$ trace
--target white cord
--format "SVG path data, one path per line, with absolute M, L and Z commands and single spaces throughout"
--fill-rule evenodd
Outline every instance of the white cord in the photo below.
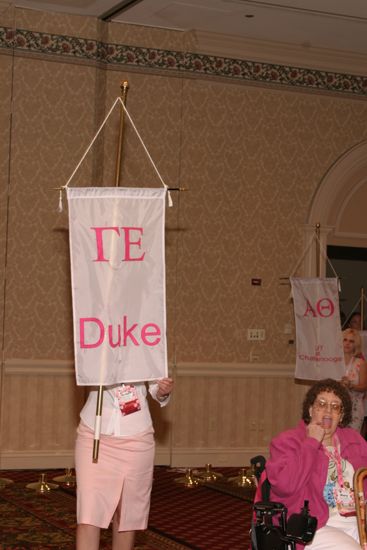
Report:
M 358 308 L 360 307 L 362 300 L 362 298 L 359 298 L 358 300 L 349 314 L 346 318 L 344 323 L 342 327 L 344 329 L 348 321 L 357 309 Z M 363 296 L 364 301 L 367 303 L 367 300 L 365 296 Z M 358 312 L 359 314 L 359 311 Z
M 313 235 L 310 240 L 310 241 L 303 254 L 296 265 L 289 278 L 293 277 L 293 276 L 296 272 L 300 264 L 304 258 L 312 244 L 314 239 L 314 235 Z
M 117 97 L 108 113 L 88 147 L 71 175 L 65 185 L 61 187 L 63 190 L 67 189 L 71 181 L 89 152 L 94 143 L 107 121 L 113 110 L 118 102 L 120 102 L 140 142 L 163 186 L 167 190 L 168 202 L 169 207 L 173 206 L 172 199 L 168 187 L 165 183 L 156 166 L 135 125 L 124 103 L 121 98 L 122 97 Z M 59 207 L 58 209 L 61 213 L 62 209 L 62 201 L 59 201 Z
M 93 145 L 99 134 L 103 128 L 108 119 L 117 103 L 120 99 L 121 98 L 117 98 L 111 108 L 104 120 L 102 124 L 98 130 L 96 134 L 92 140 L 89 146 L 83 155 L 81 159 L 65 185 L 61 188 L 66 189 L 69 185 L 69 184 L 82 163 Z
M 320 241 L 316 233 L 314 233 L 311 238 L 304 252 L 293 271 L 290 277 L 293 277 L 294 274 L 298 268 L 301 262 L 304 258 L 311 246 L 315 238 L 318 242 L 320 247 L 321 256 L 322 255 L 324 259 L 326 259 L 330 266 L 334 274 L 338 281 L 340 281 L 340 280 L 333 266 L 328 257 L 325 253 L 322 246 Z M 339 284 L 338 282 L 339 286 L 340 287 L 340 282 Z M 340 292 L 340 288 L 339 289 Z
M 340 281 L 339 277 L 336 272 L 333 266 L 328 257 L 325 253 L 322 246 L 320 241 L 316 233 L 315 232 L 314 236 L 317 240 L 319 244 L 321 253 L 321 254 L 325 260 L 326 259 L 329 264 L 331 268 L 334 273 L 335 277 Z M 341 290 L 339 287 L 339 291 Z M 340 288 L 340 283 L 339 286 Z
M 119 96 L 118 100 L 119 99 L 124 110 L 126 115 L 128 118 L 138 138 L 146 153 L 162 184 L 167 191 L 168 193 L 168 199 L 169 207 L 173 205 L 172 201 L 168 187 L 163 180 L 152 158 L 141 137 L 128 111 L 127 110 L 125 105 L 121 98 Z

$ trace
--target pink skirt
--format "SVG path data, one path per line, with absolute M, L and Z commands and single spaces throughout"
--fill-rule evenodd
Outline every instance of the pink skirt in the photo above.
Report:
M 148 431 L 134 436 L 120 437 L 101 435 L 100 440 L 98 463 L 93 463 L 92 457 L 94 433 L 82 422 L 78 426 L 75 453 L 75 463 L 77 482 L 77 523 L 93 525 L 102 528 L 108 528 L 115 513 L 119 532 L 147 529 L 150 504 L 150 497 L 152 484 L 155 448 L 153 430 Z

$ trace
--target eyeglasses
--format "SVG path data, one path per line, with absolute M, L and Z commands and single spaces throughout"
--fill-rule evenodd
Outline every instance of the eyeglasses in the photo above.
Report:
M 339 414 L 342 412 L 343 408 L 341 403 L 333 402 L 327 402 L 326 400 L 322 399 L 317 399 L 314 403 L 314 407 L 319 410 L 324 411 L 330 410 L 332 413 Z

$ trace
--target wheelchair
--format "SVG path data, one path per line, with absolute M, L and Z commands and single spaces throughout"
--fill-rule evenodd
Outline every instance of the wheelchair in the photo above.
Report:
M 304 545 L 312 541 L 317 528 L 317 519 L 310 515 L 308 501 L 305 501 L 300 513 L 296 513 L 287 518 L 287 508 L 281 503 L 270 501 L 270 483 L 263 473 L 265 469 L 265 458 L 261 456 L 257 456 L 250 460 L 256 478 L 261 487 L 261 501 L 254 502 L 253 511 L 254 511 L 250 534 L 251 538 L 251 550 L 296 550 L 296 544 L 299 543 Z

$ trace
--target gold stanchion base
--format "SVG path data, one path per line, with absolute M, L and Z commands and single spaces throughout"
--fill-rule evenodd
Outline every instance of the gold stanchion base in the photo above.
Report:
M 210 483 L 214 482 L 223 477 L 223 474 L 222 474 L 218 472 L 214 472 L 212 469 L 212 465 L 210 464 L 206 464 L 205 466 L 205 470 L 195 470 L 194 473 L 198 477 L 200 482 L 206 483 Z
M 26 485 L 26 488 L 34 490 L 38 493 L 41 494 L 46 494 L 50 492 L 52 490 L 56 489 L 60 486 L 58 484 L 52 483 L 47 482 L 45 473 L 42 473 L 38 482 L 36 482 L 30 483 Z
M 14 481 L 10 479 L 6 478 L 0 478 L 0 490 L 9 485 L 13 483 L 14 483 Z
M 198 486 L 199 484 L 199 479 L 193 476 L 192 473 L 192 469 L 190 468 L 186 470 L 186 473 L 184 477 L 176 478 L 174 481 L 177 483 L 182 484 L 187 488 L 194 488 Z
M 228 482 L 229 482 L 239 487 L 242 487 L 250 489 L 256 489 L 256 484 L 254 476 L 250 468 L 241 468 L 241 469 L 238 476 L 228 478 Z M 247 474 L 248 469 L 249 470 L 250 470 L 249 474 Z
M 71 468 L 67 468 L 66 470 L 65 468 L 65 474 L 60 476 L 54 477 L 53 480 L 54 481 L 60 482 L 68 487 L 74 487 L 76 484 L 76 477 L 77 476 L 73 475 L 73 472 Z

